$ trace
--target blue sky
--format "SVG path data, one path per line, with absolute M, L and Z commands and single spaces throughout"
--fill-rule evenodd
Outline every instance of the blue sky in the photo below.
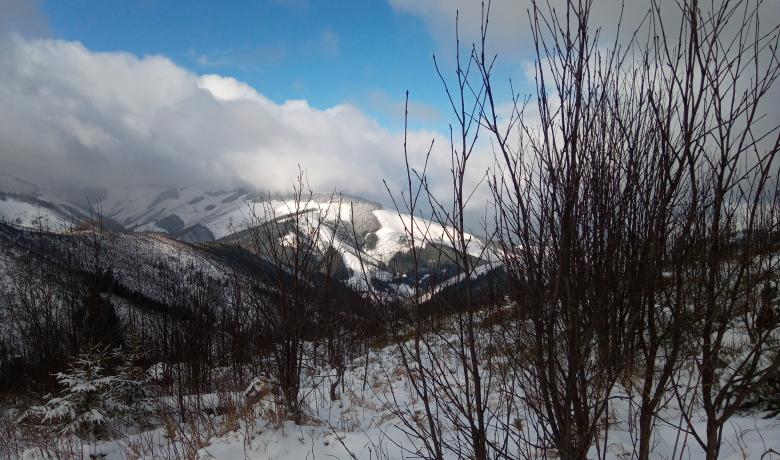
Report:
M 346 102 L 352 103 L 387 126 L 397 127 L 401 121 L 401 104 L 406 89 L 410 90 L 413 101 L 425 104 L 413 113 L 413 125 L 441 125 L 446 100 L 433 66 L 432 55 L 436 50 L 436 44 L 429 30 L 420 18 L 396 10 L 384 0 L 348 1 L 265 0 L 246 2 L 231 2 L 131 0 L 102 1 L 92 0 L 47 1 L 40 6 L 48 19 L 51 35 L 62 39 L 79 41 L 92 51 L 127 51 L 137 55 L 160 54 L 167 56 L 178 64 L 200 74 L 213 73 L 232 76 L 248 84 L 276 102 L 292 99 L 305 99 L 315 108 L 325 108 Z

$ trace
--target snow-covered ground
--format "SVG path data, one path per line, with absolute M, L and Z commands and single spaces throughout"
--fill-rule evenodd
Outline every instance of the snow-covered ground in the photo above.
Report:
M 73 226 L 70 217 L 52 207 L 47 206 L 32 199 L 28 199 L 0 193 L 0 222 L 5 222 L 16 226 L 25 227 L 55 232 L 61 232 Z
M 124 437 L 120 440 L 91 443 L 79 442 L 68 449 L 107 459 L 144 458 L 258 459 L 387 459 L 418 458 L 419 439 L 408 436 L 398 412 L 412 416 L 423 408 L 419 399 L 414 396 L 396 347 L 392 345 L 374 350 L 353 361 L 344 376 L 343 386 L 339 387 L 340 400 L 331 402 L 327 393 L 336 373 L 326 368 L 316 368 L 305 375 L 302 391 L 305 395 L 305 422 L 301 425 L 277 420 L 272 399 L 265 399 L 236 416 L 204 416 L 198 422 L 144 432 Z M 762 414 L 741 414 L 731 418 L 724 433 L 720 458 L 737 460 L 749 458 L 778 459 L 780 450 L 780 420 L 762 418 Z M 680 412 L 672 403 L 661 413 L 652 450 L 652 458 L 704 458 L 692 435 L 678 428 L 683 425 Z M 629 398 L 615 398 L 609 409 L 611 422 L 606 450 L 606 459 L 631 459 L 634 435 Z M 202 396 L 202 406 L 214 408 L 221 401 L 241 405 L 241 393 Z M 495 422 L 490 436 L 503 440 L 505 427 Z M 24 453 L 26 459 L 50 458 L 35 448 Z M 494 385 L 489 401 L 496 402 L 501 398 L 500 385 Z M 703 430 L 702 414 L 693 412 L 697 430 Z M 518 456 L 517 447 L 509 443 L 510 457 Z M 596 458 L 600 452 L 594 445 L 588 457 Z M 445 459 L 459 458 L 454 452 L 446 452 Z M 446 353 L 446 347 L 436 348 L 435 353 Z M 452 439 L 459 439 L 451 432 Z

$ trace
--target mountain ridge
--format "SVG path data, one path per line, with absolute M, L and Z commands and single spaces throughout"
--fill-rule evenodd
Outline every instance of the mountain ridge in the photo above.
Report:
M 111 190 L 91 188 L 73 189 L 45 188 L 5 174 L 0 179 L 0 221 L 17 226 L 60 233 L 76 228 L 98 215 L 106 229 L 133 234 L 156 233 L 189 244 L 211 243 L 226 244 L 241 241 L 244 234 L 275 219 L 290 219 L 297 213 L 304 213 L 301 221 L 308 230 L 317 232 L 319 250 L 324 253 L 330 244 L 340 254 L 344 267 L 348 270 L 347 283 L 359 290 L 369 289 L 365 281 L 387 283 L 395 293 L 409 292 L 412 272 L 410 264 L 410 229 L 414 224 L 416 245 L 430 253 L 440 251 L 434 247 L 451 248 L 454 230 L 424 219 L 384 208 L 378 203 L 357 197 L 332 194 L 311 194 L 297 200 L 290 196 L 265 194 L 246 188 L 231 190 L 207 190 L 194 187 L 124 187 Z M 438 282 L 452 278 L 453 267 L 441 258 L 427 257 L 417 275 Z M 492 263 L 494 259 L 479 238 L 467 234 L 469 254 L 477 261 L 484 259 Z M 284 244 L 289 235 L 279 235 L 279 244 Z

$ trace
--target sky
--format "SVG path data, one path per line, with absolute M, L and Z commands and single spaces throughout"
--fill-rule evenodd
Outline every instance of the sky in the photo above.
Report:
M 410 91 L 408 144 L 411 166 L 421 167 L 430 144 L 435 143 L 429 166 L 433 186 L 446 189 L 449 169 L 449 123 L 454 119 L 432 58 L 436 57 L 447 82 L 453 82 L 456 13 L 463 50 L 479 38 L 483 7 L 479 0 L 267 0 L 223 2 L 200 0 L 0 0 L 0 170 L 36 183 L 89 187 L 138 186 L 144 184 L 225 188 L 247 185 L 272 192 L 287 192 L 300 167 L 306 171 L 310 186 L 317 191 L 339 191 L 389 203 L 383 180 L 397 191 L 405 179 L 403 156 L 404 92 Z M 521 95 L 533 90 L 533 52 L 527 27 L 529 0 L 495 0 L 491 3 L 488 51 L 499 55 L 494 75 L 500 105 L 509 102 L 509 79 Z M 648 8 L 645 1 L 628 0 L 622 9 L 615 0 L 596 0 L 592 16 L 606 37 L 614 32 L 621 16 L 626 24 L 638 25 Z M 493 163 L 489 145 L 485 140 L 472 160 L 470 184 L 476 184 Z M 778 18 L 780 1 L 770 0 L 766 8 L 767 17 Z M 660 0 L 667 12 L 675 13 L 675 0 Z M 485 192 L 476 201 L 485 204 Z
M 91 187 L 148 184 L 177 186 L 230 187 L 244 185 L 284 192 L 302 167 L 315 191 L 336 190 L 387 202 L 383 179 L 395 186 L 403 177 L 403 150 L 404 94 L 409 90 L 409 146 L 413 164 L 419 165 L 433 139 L 442 152 L 431 164 L 439 174 L 449 169 L 447 142 L 449 107 L 432 59 L 437 53 L 446 73 L 453 66 L 452 49 L 441 45 L 439 32 L 424 13 L 396 0 L 354 1 L 263 0 L 248 2 L 121 0 L 109 2 L 80 0 L 66 1 L 0 0 L 0 102 L 6 109 L 0 115 L 0 168 L 32 182 Z M 440 4 L 440 13 L 454 29 L 455 8 Z
M 76 0 L 67 2 L 49 1 L 41 4 L 42 13 L 47 17 L 51 35 L 62 39 L 79 41 L 92 51 L 125 51 L 138 56 L 162 54 L 178 65 L 199 74 L 216 74 L 230 76 L 251 86 L 276 103 L 291 99 L 304 99 L 314 108 L 323 109 L 350 102 L 387 126 L 398 127 L 402 112 L 401 102 L 408 88 L 420 105 L 419 114 L 414 114 L 419 124 L 441 121 L 442 115 L 438 107 L 444 102 L 441 86 L 433 70 L 434 41 L 424 22 L 384 1 L 353 1 L 262 0 L 245 2 L 125 0 L 113 1 Z

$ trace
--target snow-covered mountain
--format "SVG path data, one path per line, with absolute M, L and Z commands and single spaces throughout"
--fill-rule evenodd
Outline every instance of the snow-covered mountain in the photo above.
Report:
M 6 222 L 18 226 L 58 232 L 73 225 L 75 221 L 69 213 L 47 202 L 35 198 L 31 196 L 6 193 L 0 191 L 0 221 Z
M 139 186 L 108 189 L 58 189 L 48 190 L 42 195 L 49 201 L 57 203 L 66 203 L 83 210 L 90 210 L 114 221 L 128 231 L 148 231 L 165 233 L 177 239 L 192 242 L 213 241 L 228 235 L 243 225 L 243 217 L 241 210 L 247 202 L 259 200 L 260 194 L 246 189 L 228 190 L 207 190 L 194 187 L 175 188 L 154 186 Z
M 108 228 L 132 234 L 157 233 L 187 243 L 194 243 L 239 241 L 243 232 L 272 220 L 286 219 L 299 214 L 307 235 L 316 237 L 323 252 L 331 245 L 341 254 L 344 266 L 348 271 L 348 283 L 356 287 L 365 285 L 364 272 L 369 272 L 371 280 L 403 290 L 411 273 L 410 238 L 412 226 L 416 247 L 420 248 L 422 265 L 417 274 L 436 284 L 454 281 L 455 270 L 440 254 L 439 248 L 453 247 L 454 230 L 426 220 L 383 208 L 379 204 L 355 197 L 336 197 L 332 195 L 315 195 L 300 202 L 284 196 L 271 196 L 247 189 L 225 190 L 207 190 L 195 187 L 176 188 L 149 186 L 110 189 L 68 189 L 38 186 L 7 175 L 0 175 L 0 221 L 20 227 L 27 227 L 61 233 L 96 215 L 101 215 Z M 468 235 L 470 255 L 481 262 L 492 266 L 494 257 L 478 237 Z

